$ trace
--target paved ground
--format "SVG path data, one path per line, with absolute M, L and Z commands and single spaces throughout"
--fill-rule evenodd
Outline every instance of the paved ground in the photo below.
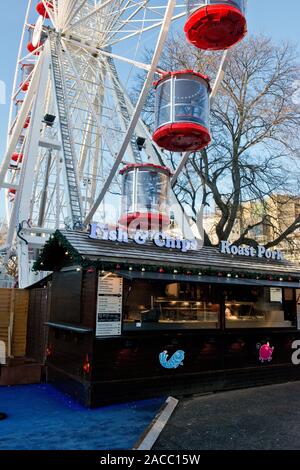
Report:
M 290 383 L 260 387 L 189 398 L 181 401 L 155 445 L 155 450 L 255 450 L 300 450 L 300 382 Z

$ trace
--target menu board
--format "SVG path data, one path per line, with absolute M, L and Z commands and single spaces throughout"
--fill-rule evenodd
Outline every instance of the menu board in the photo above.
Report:
M 270 302 L 281 302 L 282 304 L 282 288 L 270 288 Z
M 123 278 L 111 275 L 99 275 L 98 284 L 97 318 L 96 323 L 96 337 L 109 336 L 121 336 L 122 316 L 123 286 Z

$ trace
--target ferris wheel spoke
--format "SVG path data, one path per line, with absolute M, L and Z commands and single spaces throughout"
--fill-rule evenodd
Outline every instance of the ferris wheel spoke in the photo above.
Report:
M 53 14 L 56 27 L 58 27 L 58 0 L 54 0 L 53 3 Z
M 73 19 L 84 7 L 88 0 L 73 0 L 72 2 L 71 0 L 64 14 L 65 20 L 63 26 L 63 30 L 67 28 L 67 27 Z
M 43 45 L 41 45 L 35 49 L 34 54 L 31 52 L 22 57 L 21 58 L 19 62 L 21 64 L 28 61 L 29 60 L 33 60 L 34 64 L 35 63 L 37 62 L 36 58 L 34 61 L 34 58 L 39 56 L 42 51 L 43 47 Z
M 159 13 L 154 15 L 154 18 L 148 18 L 147 13 L 155 11 L 148 8 L 149 6 L 141 5 L 128 17 L 124 19 L 116 19 L 114 26 L 115 30 L 108 31 L 107 36 L 107 42 L 111 43 L 113 38 L 117 35 L 122 33 L 123 35 L 128 34 L 134 33 L 141 34 L 147 31 L 144 24 L 152 23 L 154 27 L 159 27 L 160 23 L 157 25 L 158 20 L 163 21 L 164 14 Z M 134 19 L 142 9 L 143 15 L 140 19 Z M 116 26 L 119 22 L 119 27 Z M 124 28 L 127 27 L 127 29 Z
M 125 40 L 139 34 L 161 27 L 164 15 L 166 9 L 166 5 L 158 5 L 160 6 L 151 5 L 151 0 L 138 1 L 128 0 L 127 2 L 119 1 L 110 1 L 108 0 L 95 6 L 90 12 L 73 22 L 69 21 L 67 26 L 62 33 L 66 35 L 78 36 L 82 38 L 90 39 L 90 31 L 93 30 L 93 38 L 92 42 L 103 47 L 116 44 L 121 40 Z M 182 5 L 175 5 L 175 8 L 180 10 L 179 14 L 175 14 L 172 20 L 176 20 L 186 14 L 185 10 Z
M 80 151 L 80 158 L 78 164 L 78 169 L 80 181 L 84 181 L 85 173 L 85 168 L 87 161 L 89 151 L 94 150 L 94 156 L 92 166 L 93 166 L 92 179 L 92 183 L 94 188 L 99 172 L 98 164 L 101 153 L 100 142 L 102 142 L 102 136 L 99 132 L 93 137 L 93 121 L 91 116 L 89 116 L 84 129 L 82 139 L 82 143 Z M 95 98 L 94 103 L 95 110 L 101 112 L 99 99 Z M 91 193 L 94 194 L 95 192 L 91 187 Z
M 129 39 L 136 35 L 145 33 L 153 29 L 160 27 L 162 23 L 166 6 L 159 6 L 151 7 L 151 3 L 149 1 L 143 9 L 143 16 L 137 19 L 135 17 L 139 11 L 137 11 L 128 18 L 124 18 L 119 20 L 119 26 L 116 31 L 107 34 L 107 43 L 111 46 L 118 43 L 120 39 L 123 40 Z M 186 13 L 184 8 L 182 12 L 173 16 L 172 21 L 176 20 L 185 15 Z M 182 10 L 182 5 L 175 5 L 174 10 L 178 9 Z M 125 26 L 131 26 L 131 31 L 125 30 Z M 113 42 L 113 38 L 119 35 L 118 41 Z M 144 26 L 150 23 L 150 25 Z M 123 36 L 120 36 L 122 32 Z
M 111 47 L 120 43 L 124 41 L 126 41 L 142 33 L 143 34 L 155 29 L 156 29 L 162 26 L 163 22 L 164 21 L 157 21 L 157 22 L 142 29 L 142 31 L 140 30 L 135 31 L 129 34 L 125 34 L 124 36 L 121 36 L 112 41 L 107 41 L 109 42 L 105 43 L 103 47 Z M 179 19 L 183 17 L 187 13 L 183 12 L 182 13 L 178 13 L 178 14 L 173 16 L 172 20 L 174 21 Z
M 63 35 L 64 34 L 71 29 L 75 29 L 82 25 L 90 19 L 93 19 L 101 10 L 106 9 L 106 7 L 116 3 L 120 4 L 121 2 L 120 1 L 112 0 L 107 0 L 103 2 L 102 2 L 96 6 L 88 13 L 74 23 L 70 25 L 71 21 L 69 19 L 69 21 L 68 27 L 67 25 L 63 31 Z M 80 10 L 82 10 L 84 6 L 88 3 L 87 0 L 86 0 L 82 2 L 82 4 L 81 8 L 74 12 L 74 13 L 78 14 Z M 74 14 L 71 19 L 75 18 Z
M 85 220 L 85 224 L 89 223 L 96 212 L 112 182 L 125 153 L 130 140 L 132 136 L 137 123 L 149 89 L 153 80 L 154 74 L 159 61 L 162 48 L 168 33 L 169 26 L 172 20 L 172 17 L 175 5 L 175 1 L 169 0 L 166 10 L 164 19 L 153 56 L 150 71 L 149 71 L 139 98 L 135 108 L 135 110 L 121 147 L 119 152 L 111 169 L 105 184 Z
M 78 172 L 79 180 L 82 181 L 87 158 L 88 156 L 89 149 L 91 145 L 91 141 L 92 135 L 91 136 L 92 128 L 92 119 L 90 115 L 87 121 L 84 126 L 82 140 L 82 145 L 80 150 L 80 154 L 78 162 Z
M 67 46 L 65 48 L 67 58 L 72 69 L 73 70 L 75 79 L 78 87 L 81 91 L 86 102 L 87 108 L 89 112 L 93 118 L 106 141 L 107 144 L 110 151 L 114 154 L 115 150 L 111 144 L 111 140 L 106 131 L 104 127 L 102 126 L 98 116 L 95 111 L 93 104 L 89 98 L 89 94 L 86 88 L 86 86 L 81 79 Z
M 150 70 L 150 65 L 136 60 L 130 59 L 127 57 L 112 53 L 113 52 L 108 52 L 103 49 L 98 48 L 88 45 L 84 44 L 77 49 L 82 50 L 88 51 L 92 54 L 101 54 L 104 56 L 111 57 L 118 60 L 134 66 L 141 69 L 148 71 Z M 74 46 L 78 46 L 78 42 L 70 38 L 63 39 L 68 42 Z M 162 23 L 158 23 L 149 28 L 152 29 L 162 25 Z M 157 73 L 163 73 L 163 70 L 161 68 L 157 68 Z M 125 37 L 120 40 L 126 39 Z M 130 35 L 126 38 L 131 37 Z
M 49 4 L 47 0 L 41 0 L 45 9 L 45 10 L 48 15 L 51 22 L 55 29 L 57 26 L 57 11 L 56 6 L 54 1 L 53 5 L 53 9 L 51 9 L 49 8 Z
M 125 12 L 128 8 L 129 7 L 125 8 L 119 12 L 121 16 L 115 18 L 114 25 L 110 25 L 112 30 L 112 27 L 116 27 L 116 24 L 119 22 L 120 25 L 115 32 L 116 33 L 118 32 L 126 26 L 132 24 L 130 25 L 135 25 L 135 30 L 139 30 L 141 29 L 136 23 L 136 22 L 140 23 L 144 24 L 143 23 L 147 22 L 146 17 L 146 13 L 147 9 L 146 6 L 148 2 L 143 2 L 143 3 L 135 5 L 136 9 L 126 18 L 122 20 L 121 14 Z M 134 19 L 141 11 L 142 9 L 144 13 L 144 14 L 142 18 L 138 20 L 134 20 Z M 147 20 L 150 21 L 154 21 L 152 20 Z
M 64 26 L 68 13 L 69 12 L 73 10 L 75 3 L 79 0 L 55 0 L 54 5 L 54 10 L 56 14 L 57 21 L 57 25 L 60 30 L 62 30 Z
M 101 51 L 101 54 L 105 56 L 110 57 L 114 59 L 116 59 L 120 61 L 125 62 L 138 68 L 148 71 L 151 69 L 151 65 L 150 64 L 146 64 L 138 61 L 129 59 L 126 57 L 111 53 L 108 53 L 104 51 Z M 157 67 L 156 70 L 157 73 L 163 73 L 164 71 L 160 68 Z

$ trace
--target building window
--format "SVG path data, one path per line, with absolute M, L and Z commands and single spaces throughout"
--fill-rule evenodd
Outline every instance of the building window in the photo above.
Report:
M 294 326 L 296 321 L 296 304 L 294 298 L 294 293 L 293 289 L 288 289 L 264 287 L 234 286 L 225 290 L 224 294 L 225 300 L 225 324 L 226 328 L 262 328 L 266 327 L 281 328 Z
M 124 329 L 173 329 L 178 328 L 201 329 L 215 329 L 219 327 L 220 311 L 220 303 L 217 296 L 217 291 L 215 287 L 210 285 L 203 285 L 192 283 L 180 283 L 176 282 L 168 283 L 162 283 L 152 282 L 144 283 L 135 280 L 132 284 L 127 286 L 127 298 L 124 307 Z

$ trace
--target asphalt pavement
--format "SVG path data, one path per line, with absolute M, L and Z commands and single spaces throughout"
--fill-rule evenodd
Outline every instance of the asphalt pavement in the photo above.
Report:
M 300 381 L 232 391 L 181 399 L 177 407 L 152 450 L 300 450 Z

